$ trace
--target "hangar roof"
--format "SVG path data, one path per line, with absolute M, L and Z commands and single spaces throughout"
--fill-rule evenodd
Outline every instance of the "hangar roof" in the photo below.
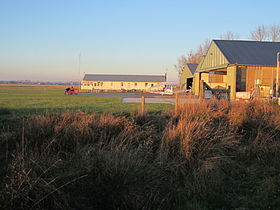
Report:
M 134 75 L 116 74 L 85 74 L 83 80 L 88 81 L 115 81 L 140 82 L 165 82 L 166 80 L 166 76 L 165 74 L 153 75 Z

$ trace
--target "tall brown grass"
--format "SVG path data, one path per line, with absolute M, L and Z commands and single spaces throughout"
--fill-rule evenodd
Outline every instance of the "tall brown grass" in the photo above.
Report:
M 0 153 L 9 155 L 0 155 L 2 163 L 0 177 L 0 208 L 5 209 L 239 209 L 256 209 L 277 208 L 280 203 L 279 195 L 280 147 L 279 141 L 280 121 L 279 107 L 257 101 L 246 103 L 230 103 L 220 100 L 211 100 L 198 103 L 181 105 L 176 115 L 172 111 L 158 115 L 136 115 L 88 114 L 83 112 L 41 115 L 22 119 L 15 123 L 13 129 L 8 128 L 9 121 L 1 130 Z

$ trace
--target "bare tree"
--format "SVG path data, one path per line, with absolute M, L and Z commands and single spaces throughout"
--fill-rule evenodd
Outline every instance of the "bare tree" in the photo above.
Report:
M 186 56 L 182 55 L 182 56 L 178 58 L 178 64 L 174 65 L 175 68 L 179 75 L 180 76 L 182 74 L 184 67 L 187 63 L 187 59 L 188 60 Z
M 178 58 L 178 63 L 175 65 L 174 66 L 179 75 L 180 76 L 183 70 L 187 63 L 198 64 L 203 56 L 206 54 L 211 42 L 210 41 L 209 39 L 205 39 L 203 43 L 198 46 L 198 47 L 195 52 L 192 49 L 188 51 L 186 55 L 182 55 L 182 56 Z
M 251 32 L 251 39 L 257 41 L 263 41 L 268 39 L 268 35 L 269 35 L 267 31 L 267 28 L 263 25 L 259 25 L 256 29 L 256 30 Z
M 188 51 L 186 59 L 188 60 L 185 62 L 190 63 L 197 63 L 197 58 L 196 53 L 195 51 L 194 53 L 192 49 Z
M 191 51 L 189 51 L 187 59 L 187 63 L 199 63 L 201 58 L 207 53 L 209 47 L 211 42 L 210 41 L 209 39 L 205 39 L 203 43 L 199 45 L 194 53 L 193 53 L 192 49 Z
M 205 39 L 203 43 L 200 45 L 199 46 L 196 52 L 197 52 L 197 57 L 198 55 L 199 59 L 206 54 L 211 43 L 211 41 L 209 39 Z
M 221 35 L 220 38 L 220 39 L 227 40 L 238 40 L 240 38 L 238 34 L 236 33 L 234 33 L 229 31 L 226 33 Z
M 280 25 L 275 25 L 277 24 L 273 25 L 270 27 L 269 34 L 269 36 L 272 42 L 275 42 L 280 41 Z

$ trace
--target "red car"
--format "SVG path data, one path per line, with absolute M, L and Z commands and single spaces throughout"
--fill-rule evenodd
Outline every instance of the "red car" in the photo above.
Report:
M 78 90 L 76 88 L 70 87 L 72 88 L 66 88 L 65 91 L 65 95 L 74 95 L 72 94 L 77 95 L 78 95 Z

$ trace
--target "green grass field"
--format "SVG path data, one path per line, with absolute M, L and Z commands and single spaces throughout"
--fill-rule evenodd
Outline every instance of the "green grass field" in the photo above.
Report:
M 5 115 L 14 114 L 19 115 L 23 115 L 49 113 L 56 112 L 73 111 L 80 110 L 89 113 L 97 112 L 98 113 L 107 112 L 111 113 L 122 112 L 135 112 L 139 110 L 139 104 L 131 103 L 127 104 L 123 104 L 121 98 L 98 97 L 82 96 L 67 96 L 57 93 L 64 93 L 65 86 L 0 86 L 0 114 Z M 172 108 L 172 105 L 166 104 L 146 104 L 146 112 L 161 112 L 166 110 Z
M 20 93 L 18 94 L 27 93 L 25 94 L 29 93 L 34 94 L 34 93 L 38 94 L 38 93 L 42 94 L 56 93 L 63 93 L 66 87 L 67 86 L 56 86 L 38 85 L 0 85 L 0 93 L 3 94 L 15 94 Z

